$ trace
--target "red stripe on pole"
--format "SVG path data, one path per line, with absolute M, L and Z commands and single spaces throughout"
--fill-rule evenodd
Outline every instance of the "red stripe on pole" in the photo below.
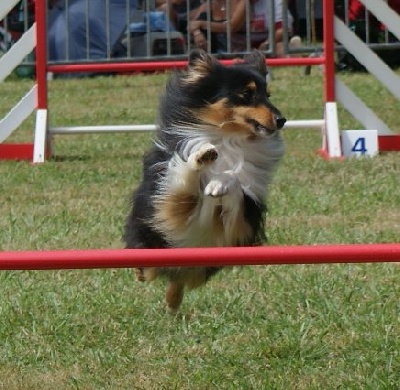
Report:
M 35 3 L 36 36 L 36 77 L 38 89 L 37 92 L 37 109 L 47 109 L 47 72 L 46 68 L 47 64 L 47 51 L 46 12 L 46 0 L 37 0 Z
M 396 151 L 400 151 L 400 134 L 395 134 L 397 135 L 386 135 L 378 136 L 378 141 L 379 151 L 382 152 Z
M 33 160 L 33 143 L 25 143 L 23 144 L 0 144 L 0 160 Z
M 150 62 L 135 62 L 113 63 L 96 63 L 74 64 L 52 65 L 48 65 L 47 70 L 56 73 L 81 72 L 137 72 L 164 71 L 168 69 L 179 69 L 187 67 L 188 61 L 152 61 Z M 268 66 L 283 66 L 316 65 L 320 65 L 324 63 L 324 57 L 311 57 L 309 58 L 271 58 L 266 61 Z M 220 62 L 226 65 L 231 65 L 238 62 L 237 60 L 231 59 L 229 60 L 221 60 Z
M 201 266 L 268 265 L 344 263 L 400 262 L 400 244 L 362 244 L 357 245 L 290 246 L 243 247 L 158 249 L 80 250 L 0 252 L 0 270 L 31 270 L 76 269 L 119 268 L 144 267 Z
M 335 102 L 335 69 L 334 36 L 334 13 L 333 0 L 324 0 L 323 5 L 323 35 L 324 45 L 325 67 L 325 102 Z

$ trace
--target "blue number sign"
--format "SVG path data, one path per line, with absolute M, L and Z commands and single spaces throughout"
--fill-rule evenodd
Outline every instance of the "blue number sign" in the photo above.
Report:
M 367 150 L 366 146 L 365 137 L 359 137 L 355 142 L 351 150 L 353 152 L 359 152 L 362 154 L 366 154 Z

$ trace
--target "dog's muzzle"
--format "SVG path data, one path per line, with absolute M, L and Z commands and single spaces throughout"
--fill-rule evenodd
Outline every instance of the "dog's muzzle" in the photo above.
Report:
M 276 125 L 278 129 L 282 129 L 286 122 L 287 121 L 285 117 L 278 115 L 280 116 L 275 116 L 274 120 L 275 120 Z
M 272 127 L 267 127 L 263 125 L 257 121 L 253 119 L 248 121 L 254 126 L 255 132 L 258 135 L 271 135 L 277 131 L 283 128 L 286 122 L 286 118 L 282 116 L 275 116 L 274 119 L 274 126 Z

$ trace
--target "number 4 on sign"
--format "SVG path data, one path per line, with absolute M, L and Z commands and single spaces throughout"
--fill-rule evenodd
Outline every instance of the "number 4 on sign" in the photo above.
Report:
M 365 137 L 359 137 L 355 142 L 351 150 L 353 152 L 359 152 L 362 154 L 366 154 L 367 151 L 366 146 L 366 142 Z

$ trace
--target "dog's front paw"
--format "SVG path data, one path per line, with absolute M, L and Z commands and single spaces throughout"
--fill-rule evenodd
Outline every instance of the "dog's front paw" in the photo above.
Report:
M 204 145 L 196 152 L 190 155 L 188 161 L 189 165 L 195 170 L 199 170 L 211 163 L 215 161 L 218 157 L 218 153 L 216 149 L 212 144 L 209 143 Z
M 240 184 L 236 176 L 232 174 L 228 173 L 224 173 L 215 178 L 210 181 L 205 188 L 204 193 L 206 196 L 219 197 L 226 195 L 230 193 L 234 190 L 240 186 Z

